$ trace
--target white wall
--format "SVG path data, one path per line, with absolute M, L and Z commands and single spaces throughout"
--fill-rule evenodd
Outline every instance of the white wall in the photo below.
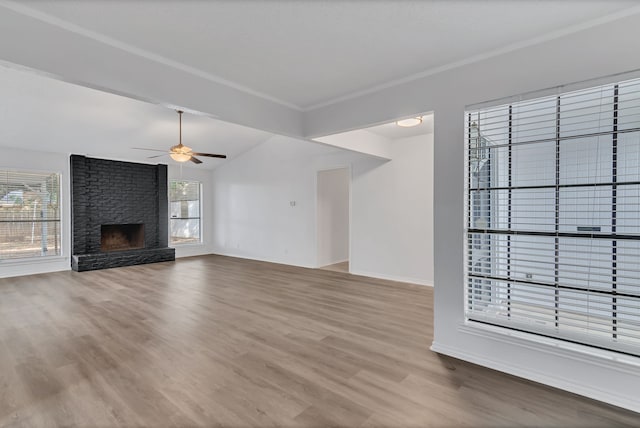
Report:
M 391 141 L 392 160 L 386 163 L 373 160 L 354 165 L 352 195 L 352 254 L 350 262 L 351 273 L 428 285 L 433 285 L 433 133 Z
M 316 167 L 314 163 L 319 156 L 328 154 L 338 149 L 284 137 L 276 136 L 213 171 L 214 223 L 214 249 L 216 253 L 308 267 L 316 267 Z M 327 163 L 327 167 L 334 166 Z
M 351 193 L 351 240 L 350 270 L 354 273 L 395 280 L 426 284 L 433 283 L 432 246 L 433 227 L 432 216 L 432 136 L 427 135 L 392 141 L 393 161 L 388 161 L 285 137 L 276 137 L 213 171 L 214 195 L 214 249 L 216 253 L 309 267 L 318 267 L 316 228 L 316 173 L 321 170 L 349 166 L 352 172 Z
M 11 169 L 29 171 L 57 172 L 61 174 L 61 243 L 62 256 L 53 256 L 35 260 L 23 260 L 19 261 L 5 260 L 0 260 L 0 277 L 8 277 L 66 270 L 70 270 L 70 233 L 71 229 L 70 214 L 70 190 L 69 167 L 69 156 L 65 154 L 28 151 L 6 148 L 1 148 L 0 169 Z
M 349 210 L 350 200 L 350 170 L 346 168 L 334 169 L 319 171 L 317 177 L 317 237 L 318 243 L 317 266 L 324 266 L 341 262 L 347 261 L 349 257 L 349 228 L 350 214 Z
M 619 19 L 609 25 L 597 26 L 547 42 L 389 88 L 313 111 L 307 123 L 308 135 L 334 134 L 339 129 L 352 129 L 426 111 L 435 111 L 434 170 L 434 208 L 435 314 L 433 350 L 634 410 L 640 411 L 637 390 L 640 380 L 640 358 L 626 356 L 508 332 L 481 328 L 466 322 L 464 314 L 464 183 L 463 118 L 466 105 L 628 71 L 640 69 L 640 56 L 627 54 L 637 50 L 639 16 Z M 593 83 L 580 83 L 573 88 L 593 86 Z M 610 82 L 617 79 L 611 77 L 600 80 Z

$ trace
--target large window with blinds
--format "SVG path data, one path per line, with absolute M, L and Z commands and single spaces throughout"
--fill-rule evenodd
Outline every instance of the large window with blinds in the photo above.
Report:
M 0 261 L 10 259 L 25 259 L 61 255 L 60 202 L 60 175 L 56 173 L 31 172 L 0 170 Z
M 466 316 L 472 320 L 636 355 L 640 355 L 640 80 L 632 80 L 466 112 Z
M 170 244 L 174 245 L 199 243 L 202 241 L 201 236 L 201 183 L 197 181 L 175 180 L 169 181 L 170 225 Z

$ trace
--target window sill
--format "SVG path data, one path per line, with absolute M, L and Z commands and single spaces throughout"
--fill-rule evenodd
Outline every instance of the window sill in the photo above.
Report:
M 462 333 L 468 334 L 519 346 L 530 349 L 584 362 L 584 361 L 610 369 L 611 368 L 636 375 L 640 366 L 640 358 L 634 356 L 578 344 L 541 336 L 535 334 L 512 330 L 505 328 L 469 321 L 467 321 L 457 329 Z

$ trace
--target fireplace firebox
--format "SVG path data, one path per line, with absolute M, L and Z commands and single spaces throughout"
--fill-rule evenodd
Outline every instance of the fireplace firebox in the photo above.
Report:
M 144 237 L 144 224 L 110 224 L 108 225 L 101 225 L 101 241 L 100 248 L 102 252 L 119 251 L 138 249 L 145 248 Z

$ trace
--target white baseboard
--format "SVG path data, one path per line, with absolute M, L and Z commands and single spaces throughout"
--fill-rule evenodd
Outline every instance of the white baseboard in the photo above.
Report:
M 272 263 L 307 268 L 315 268 L 315 266 L 308 264 L 294 263 L 290 261 L 260 257 L 257 256 L 238 253 L 235 253 L 231 251 L 226 251 L 219 248 L 214 248 L 210 254 L 239 258 L 249 260 L 253 260 Z
M 320 268 L 346 262 L 350 261 L 349 260 L 347 257 L 346 259 L 339 260 L 328 262 L 330 263 L 328 263 L 319 264 L 315 267 Z
M 212 254 L 212 250 L 208 246 L 201 244 L 184 244 L 182 245 L 174 245 L 176 258 L 190 257 L 195 256 Z
M 218 248 L 214 248 L 212 254 L 227 256 L 251 260 L 254 260 L 287 265 L 300 267 L 317 269 L 319 267 L 313 265 L 296 263 L 286 260 L 281 260 L 268 258 L 258 257 L 251 255 L 236 253 L 232 251 L 228 251 Z M 433 287 L 433 283 L 420 278 L 405 277 L 362 271 L 358 271 L 350 270 L 350 274 L 364 276 L 372 278 L 388 280 L 393 281 L 420 285 Z M 341 261 L 343 262 L 348 261 L 348 259 Z M 340 263 L 341 262 L 335 262 L 331 264 Z
M 350 273 L 354 275 L 366 276 L 368 277 L 394 281 L 414 284 L 427 286 L 432 287 L 434 286 L 432 282 L 419 278 L 406 277 L 394 275 L 390 275 L 378 273 L 350 269 Z
M 5 278 L 30 275 L 48 273 L 71 270 L 71 265 L 68 257 L 61 256 L 55 257 L 30 260 L 18 260 L 20 261 L 4 260 L 0 261 L 0 278 Z

